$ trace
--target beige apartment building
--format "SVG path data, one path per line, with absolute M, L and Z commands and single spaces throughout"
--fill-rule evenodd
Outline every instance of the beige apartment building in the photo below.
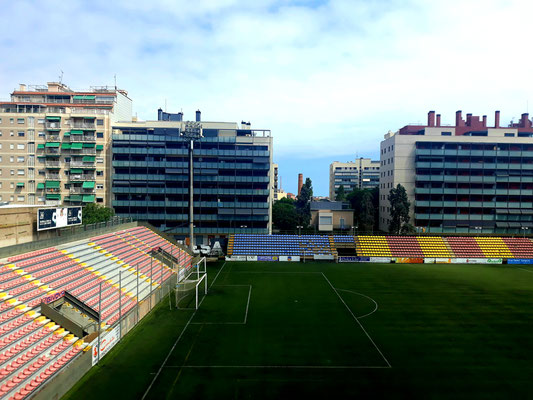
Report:
M 330 164 L 329 179 L 329 196 L 331 201 L 335 200 L 336 194 L 341 185 L 342 185 L 346 194 L 357 188 L 362 189 L 370 189 L 379 185 L 380 171 L 380 161 L 375 161 L 368 158 L 359 158 L 354 161 L 348 162 L 340 162 L 336 161 Z
M 132 103 L 126 91 L 110 87 L 92 87 L 88 90 L 76 91 L 62 83 L 50 82 L 46 85 L 38 86 L 21 84 L 18 90 L 13 91 L 10 101 L 0 101 L 0 204 L 53 206 L 58 205 L 81 205 L 93 202 L 111 205 L 110 180 L 110 149 L 111 126 L 116 121 L 132 121 Z

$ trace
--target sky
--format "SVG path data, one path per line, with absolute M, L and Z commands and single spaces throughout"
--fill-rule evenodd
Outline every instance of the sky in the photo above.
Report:
M 18 0 L 1 2 L 0 27 L 0 99 L 7 99 L 19 83 L 40 84 L 58 80 L 63 70 L 63 82 L 75 89 L 115 84 L 128 91 L 139 119 L 154 120 L 160 106 L 170 112 L 184 111 L 186 119 L 194 119 L 194 111 L 200 108 L 204 121 L 250 121 L 253 129 L 271 129 L 274 140 L 274 159 L 279 165 L 284 191 L 296 192 L 298 172 L 312 179 L 315 195 L 328 195 L 329 164 L 334 161 L 350 161 L 358 157 L 379 158 L 379 143 L 387 132 L 411 123 L 425 123 L 429 109 L 442 113 L 442 124 L 453 124 L 456 110 L 477 115 L 488 114 L 488 124 L 493 123 L 494 110 L 501 110 L 503 124 L 518 119 L 521 113 L 529 111 L 533 55 L 530 43 L 533 2 L 505 0 L 468 1 L 464 0 L 429 1 L 425 0 L 335 0 L 329 1 L 279 0 L 111 1 Z

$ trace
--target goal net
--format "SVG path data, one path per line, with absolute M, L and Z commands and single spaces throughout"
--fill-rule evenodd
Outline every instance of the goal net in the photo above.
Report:
M 179 309 L 197 309 L 203 298 L 207 294 L 208 286 L 206 266 L 205 258 L 202 258 L 197 264 L 188 269 L 181 280 L 177 284 L 175 289 L 176 301 L 176 307 Z

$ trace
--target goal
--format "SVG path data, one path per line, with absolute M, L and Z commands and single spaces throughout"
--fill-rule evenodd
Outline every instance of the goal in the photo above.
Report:
M 182 279 L 178 282 L 175 289 L 176 303 L 176 307 L 179 309 L 198 309 L 200 303 L 207 293 L 208 289 L 208 284 L 206 266 L 206 261 L 204 256 L 196 265 L 194 265 L 190 268 L 182 275 Z

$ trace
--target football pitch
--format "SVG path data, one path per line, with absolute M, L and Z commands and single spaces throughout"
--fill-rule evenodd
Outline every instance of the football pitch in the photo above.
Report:
M 533 349 L 531 334 L 533 323 L 533 266 L 484 265 L 281 263 L 232 262 L 209 267 L 209 294 L 204 297 L 198 310 L 170 310 L 168 302 L 163 302 L 126 337 L 64 397 L 70 399 L 119 398 L 229 398 L 238 399 L 354 397 L 367 398 L 522 398 L 532 396 Z

